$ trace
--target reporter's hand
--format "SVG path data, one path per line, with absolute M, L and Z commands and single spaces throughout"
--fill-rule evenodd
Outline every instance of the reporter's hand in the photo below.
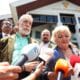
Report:
M 55 72 L 48 72 L 48 79 L 51 80 L 56 80 L 56 78 L 57 76 Z
M 38 61 L 32 61 L 34 62 L 29 62 L 24 64 L 25 68 L 25 71 L 32 72 L 39 63 Z
M 45 66 L 44 67 L 44 62 L 41 62 L 36 68 L 35 73 L 38 77 L 43 70 Z
M 0 62 L 0 80 L 14 80 L 18 78 L 18 73 L 22 72 L 21 71 L 21 68 L 18 66 L 12 66 L 8 64 L 10 63 L 6 62 L 2 62 L 1 64 Z
M 74 71 L 73 68 L 69 68 L 68 72 L 67 73 L 64 77 L 68 77 L 72 75 L 74 75 Z
M 40 74 L 42 71 L 44 67 L 43 63 L 44 64 L 42 61 L 39 65 L 38 63 L 38 66 L 37 66 L 35 71 L 25 78 L 21 80 L 36 80 L 36 79 Z

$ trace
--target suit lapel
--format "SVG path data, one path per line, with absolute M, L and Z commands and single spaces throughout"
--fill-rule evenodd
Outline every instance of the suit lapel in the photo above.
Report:
M 10 63 L 12 58 L 14 46 L 15 38 L 16 35 L 12 35 L 8 40 L 8 52 L 9 54 L 8 55 Z

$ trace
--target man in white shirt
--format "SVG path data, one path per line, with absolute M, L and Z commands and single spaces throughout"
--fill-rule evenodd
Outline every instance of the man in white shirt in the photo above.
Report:
M 53 54 L 53 49 L 55 46 L 55 44 L 54 43 L 50 41 L 51 35 L 49 30 L 48 29 L 44 29 L 41 34 L 41 38 L 40 49 L 40 58 L 46 61 L 48 61 L 48 60 Z

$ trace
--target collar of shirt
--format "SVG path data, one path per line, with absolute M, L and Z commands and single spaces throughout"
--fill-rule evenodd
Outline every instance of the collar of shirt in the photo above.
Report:
M 41 42 L 40 47 L 44 47 L 42 46 L 47 47 L 49 47 L 47 46 L 51 43 L 50 42 L 46 43 Z
M 30 35 L 28 35 L 24 37 L 21 36 L 20 33 L 17 32 L 16 35 L 18 38 L 30 38 Z
M 10 34 L 5 34 L 7 33 L 2 32 L 2 35 L 3 37 L 10 36 Z

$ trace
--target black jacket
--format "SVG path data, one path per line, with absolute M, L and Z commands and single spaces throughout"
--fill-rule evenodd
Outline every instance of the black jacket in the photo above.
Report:
M 2 37 L 2 33 L 0 33 L 0 40 Z

